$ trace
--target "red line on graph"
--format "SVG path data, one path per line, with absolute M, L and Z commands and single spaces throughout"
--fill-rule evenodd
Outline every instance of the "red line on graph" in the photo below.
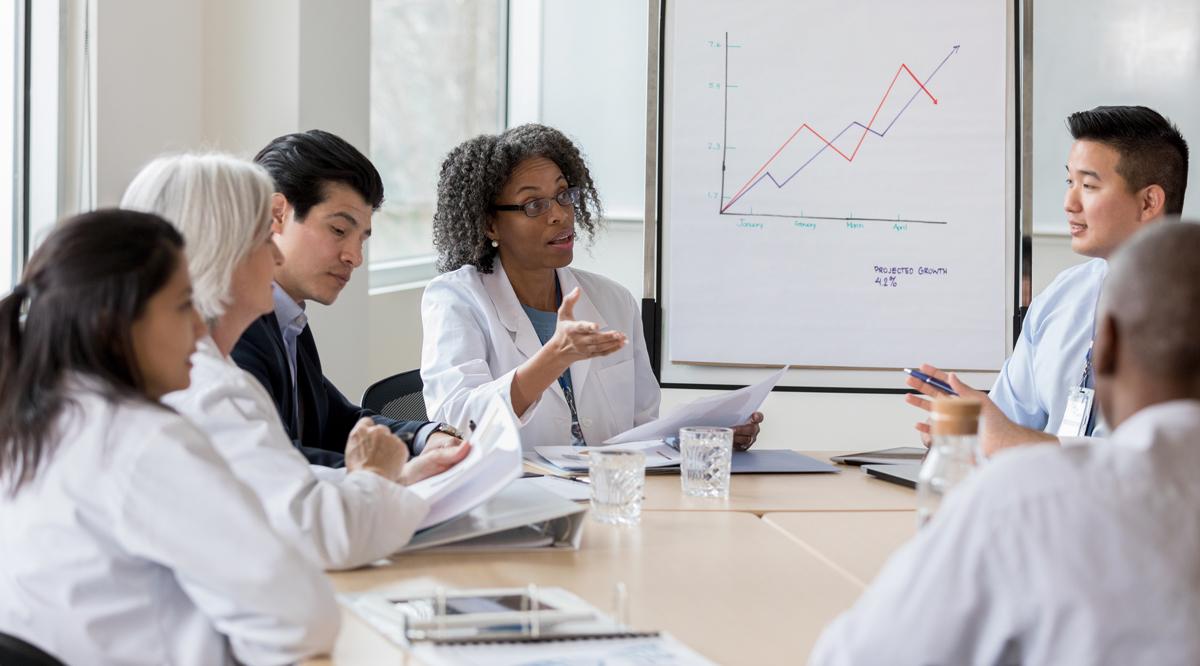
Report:
M 902 71 L 906 72 L 919 87 L 932 101 L 936 105 L 938 101 L 906 64 L 902 63 L 896 71 L 883 96 L 857 142 L 853 151 L 848 156 L 822 136 L 817 130 L 805 123 L 796 129 L 788 138 L 722 208 L 720 212 L 725 212 L 743 195 L 767 168 L 801 131 L 806 129 L 848 162 L 852 162 L 891 92 Z

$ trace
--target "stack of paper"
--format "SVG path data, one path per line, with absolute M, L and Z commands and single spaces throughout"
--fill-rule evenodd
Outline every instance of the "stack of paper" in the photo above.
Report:
M 446 521 L 469 511 L 490 499 L 521 475 L 522 460 L 519 430 L 515 417 L 502 399 L 494 398 L 479 425 L 472 433 L 469 439 L 472 448 L 465 459 L 446 472 L 423 480 L 408 487 L 430 504 L 430 511 L 417 529 L 423 529 Z

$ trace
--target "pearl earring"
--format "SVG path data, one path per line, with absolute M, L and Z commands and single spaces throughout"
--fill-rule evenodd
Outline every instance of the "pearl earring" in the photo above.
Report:
M 491 245 L 493 248 L 497 248 L 499 245 L 498 241 L 493 239 L 492 241 L 491 239 Z

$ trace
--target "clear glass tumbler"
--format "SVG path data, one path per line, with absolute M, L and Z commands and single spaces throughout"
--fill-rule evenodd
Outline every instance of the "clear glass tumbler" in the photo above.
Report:
M 625 525 L 637 525 L 640 521 L 645 478 L 645 455 L 639 451 L 612 451 L 594 448 L 587 451 L 589 462 L 589 473 L 591 489 L 591 513 L 594 519 L 602 523 Z
M 727 498 L 729 494 L 731 460 L 733 445 L 733 432 L 730 428 L 714 427 L 685 427 L 680 429 L 681 475 L 682 489 L 685 495 L 701 497 Z

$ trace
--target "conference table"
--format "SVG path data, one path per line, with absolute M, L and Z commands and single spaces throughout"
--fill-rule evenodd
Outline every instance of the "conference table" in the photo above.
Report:
M 604 525 L 588 519 L 579 550 L 549 549 L 500 552 L 421 552 L 398 555 L 369 567 L 329 575 L 338 593 L 351 595 L 364 592 L 431 593 L 435 588 L 553 586 L 566 588 L 604 612 L 614 612 L 617 583 L 625 584 L 629 624 L 637 630 L 662 629 L 718 664 L 803 664 L 825 625 L 852 604 L 894 550 L 915 532 L 915 491 L 869 477 L 856 467 L 838 466 L 838 474 L 734 475 L 728 500 L 683 497 L 678 476 L 647 476 L 641 525 L 631 527 Z M 309 664 L 411 664 L 402 650 L 344 608 L 342 630 L 332 655 Z M 807 452 L 816 459 L 829 460 L 830 452 Z

